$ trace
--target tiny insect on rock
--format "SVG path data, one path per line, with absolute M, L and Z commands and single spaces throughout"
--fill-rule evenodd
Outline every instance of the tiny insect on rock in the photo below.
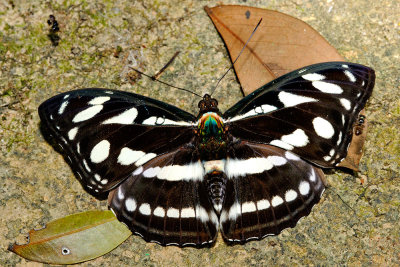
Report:
M 94 195 L 113 191 L 109 198 L 109 206 L 120 221 L 125 223 L 132 231 L 147 241 L 168 245 L 203 247 L 214 244 L 219 230 L 226 242 L 234 244 L 262 238 L 280 233 L 283 229 L 294 226 L 301 217 L 308 215 L 323 193 L 322 172 L 318 167 L 333 168 L 345 158 L 352 136 L 353 126 L 359 122 L 359 116 L 372 92 L 375 79 L 374 71 L 370 67 L 344 62 L 328 62 L 305 67 L 282 76 L 257 90 L 223 113 L 219 112 L 217 100 L 207 95 L 199 102 L 200 113 L 195 116 L 166 103 L 132 93 L 103 89 L 83 89 L 60 94 L 44 102 L 39 108 L 39 113 L 44 129 L 45 136 L 53 138 L 84 188 Z

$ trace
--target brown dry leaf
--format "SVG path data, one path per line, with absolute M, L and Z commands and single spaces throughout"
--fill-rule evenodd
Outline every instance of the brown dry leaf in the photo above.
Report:
M 252 31 L 262 17 L 262 22 L 245 49 L 235 64 L 234 68 L 245 95 L 249 94 L 260 87 L 282 75 L 308 65 L 330 61 L 345 61 L 343 57 L 316 31 L 312 27 L 300 20 L 285 14 L 275 11 L 245 6 L 229 5 L 210 8 L 206 6 L 205 9 L 227 46 L 231 59 L 234 61 L 250 36 Z M 338 165 L 357 171 L 366 134 L 366 121 L 361 134 L 353 136 L 346 159 Z
M 232 6 L 219 6 L 212 8 L 205 7 L 206 11 L 212 20 L 215 26 L 224 40 L 232 60 L 236 58 L 249 37 L 252 31 L 262 17 L 262 22 L 240 57 L 234 66 L 245 95 L 248 94 L 276 78 L 296 69 L 309 65 L 322 62 L 333 61 L 344 61 L 344 58 L 339 55 L 335 48 L 330 45 L 319 33 L 303 21 L 282 13 L 276 11 L 244 6 L 230 5 Z

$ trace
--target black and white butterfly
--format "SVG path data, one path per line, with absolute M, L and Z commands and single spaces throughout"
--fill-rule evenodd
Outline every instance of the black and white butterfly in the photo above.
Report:
M 343 62 L 328 62 L 305 67 L 285 75 L 267 84 L 241 100 L 223 114 L 219 112 L 216 100 L 207 95 L 199 103 L 200 112 L 197 117 L 173 106 L 153 99 L 127 92 L 99 89 L 84 89 L 63 93 L 44 102 L 39 108 L 39 114 L 45 129 L 44 134 L 53 137 L 85 189 L 93 194 L 101 194 L 116 189 L 109 195 L 109 205 L 119 220 L 125 223 L 132 232 L 141 236 L 146 240 L 164 245 L 191 246 L 199 247 L 214 244 L 219 229 L 227 243 L 240 243 L 280 233 L 284 228 L 293 227 L 300 218 L 309 214 L 313 205 L 319 201 L 324 189 L 320 167 L 333 168 L 345 158 L 352 136 L 353 126 L 371 93 L 374 85 L 375 75 L 372 69 L 361 65 Z

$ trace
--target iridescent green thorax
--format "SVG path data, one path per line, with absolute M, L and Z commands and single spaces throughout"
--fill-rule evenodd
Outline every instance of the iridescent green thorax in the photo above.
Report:
M 200 137 L 206 138 L 213 137 L 219 139 L 222 137 L 223 133 L 223 128 L 224 126 L 222 120 L 220 116 L 214 112 L 206 112 L 208 113 L 204 113 L 200 119 L 198 126 Z
M 226 151 L 226 135 L 225 131 L 224 124 L 221 117 L 217 113 L 213 112 L 206 112 L 200 117 L 198 125 L 197 134 L 199 138 L 199 151 L 202 156 L 203 160 L 213 159 L 217 159 L 223 156 Z

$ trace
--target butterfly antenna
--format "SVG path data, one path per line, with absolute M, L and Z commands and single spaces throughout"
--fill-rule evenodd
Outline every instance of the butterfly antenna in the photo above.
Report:
M 248 39 L 245 44 L 236 58 L 233 62 L 231 66 L 222 76 L 218 81 L 216 85 L 212 91 L 210 95 L 210 96 L 214 93 L 220 82 L 233 67 L 235 63 L 238 59 L 244 50 L 247 46 L 249 42 L 253 36 L 260 24 L 261 24 L 262 18 L 261 18 L 254 29 L 252 33 Z
M 129 66 L 129 68 L 144 76 L 149 78 L 154 81 L 156 81 L 163 84 L 176 89 L 191 93 L 192 94 L 201 98 L 202 98 L 202 96 L 198 94 L 187 89 L 175 86 L 165 82 L 158 79 L 165 70 L 173 61 L 178 55 L 180 53 L 179 51 L 174 54 L 174 55 L 161 70 L 156 73 L 155 75 L 151 76 L 144 73 L 140 71 L 139 70 Z

